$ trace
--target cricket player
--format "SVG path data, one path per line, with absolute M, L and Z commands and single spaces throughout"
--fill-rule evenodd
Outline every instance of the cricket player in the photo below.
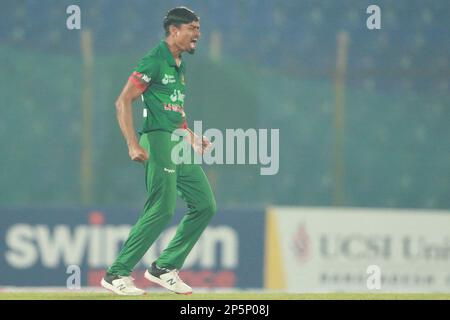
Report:
M 187 135 L 179 137 L 188 141 L 196 151 L 202 153 L 210 148 L 211 144 L 205 137 L 198 137 L 188 128 L 183 106 L 185 98 L 185 65 L 182 58 L 182 52 L 194 53 L 200 36 L 200 18 L 191 10 L 185 7 L 178 7 L 169 11 L 164 19 L 163 25 L 166 33 L 166 38 L 144 56 L 132 73 L 116 102 L 116 112 L 119 125 L 127 144 L 130 158 L 144 164 L 148 197 L 141 215 L 131 231 L 114 263 L 110 266 L 101 282 L 103 287 L 117 294 L 124 295 L 141 295 L 145 291 L 136 288 L 130 275 L 133 269 L 166 227 L 173 216 L 176 204 L 177 194 L 187 203 L 188 211 L 177 228 L 176 234 L 158 258 L 145 273 L 145 278 L 179 294 L 190 294 L 193 290 L 180 279 L 178 272 L 192 249 L 216 212 L 216 205 L 213 193 L 205 173 L 198 164 L 175 163 L 171 157 L 172 148 L 180 141 L 172 141 L 171 136 L 173 131 L 181 128 Z M 132 114 L 132 102 L 142 95 L 146 113 L 140 138 L 136 137 Z

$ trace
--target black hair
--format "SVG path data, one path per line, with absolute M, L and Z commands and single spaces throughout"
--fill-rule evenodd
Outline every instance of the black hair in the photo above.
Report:
M 163 26 L 165 30 L 167 36 L 170 34 L 169 29 L 170 25 L 174 25 L 178 27 L 182 24 L 188 24 L 194 21 L 199 21 L 200 19 L 195 13 L 195 12 L 190 9 L 186 7 L 177 7 L 168 11 L 165 17 L 164 16 Z

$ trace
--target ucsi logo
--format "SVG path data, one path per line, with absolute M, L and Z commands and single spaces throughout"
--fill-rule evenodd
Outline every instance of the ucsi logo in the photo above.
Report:
M 293 235 L 292 240 L 292 248 L 295 255 L 299 261 L 300 262 L 306 262 L 309 258 L 311 254 L 311 244 L 310 237 L 306 229 L 305 223 L 301 223 L 298 228 L 296 233 Z
M 342 259 L 359 260 L 379 258 L 386 259 L 390 259 L 392 252 L 392 237 L 385 235 L 370 235 L 358 234 L 341 234 L 331 235 L 333 234 L 322 235 L 319 242 L 321 257 L 328 259 Z
M 14 224 L 5 231 L 5 262 L 14 268 L 25 269 L 40 265 L 46 268 L 56 268 L 62 265 L 86 265 L 90 268 L 103 268 L 112 264 L 129 233 L 131 226 L 127 225 L 80 225 L 73 227 L 66 225 L 59 225 L 51 226 L 40 224 L 36 225 L 28 224 Z M 231 269 L 236 267 L 238 263 L 238 236 L 235 230 L 228 226 L 221 225 L 207 228 L 190 254 L 184 265 L 187 268 L 194 266 L 202 268 L 218 268 Z M 173 227 L 162 234 L 158 241 L 156 241 L 143 258 L 143 263 L 147 268 L 156 259 L 175 234 L 177 228 Z

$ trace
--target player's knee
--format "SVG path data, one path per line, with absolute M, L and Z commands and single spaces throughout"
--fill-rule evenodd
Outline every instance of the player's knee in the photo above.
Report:
M 161 199 L 161 204 L 159 208 L 159 210 L 161 218 L 170 220 L 173 216 L 175 211 L 176 205 L 176 197 L 175 200 L 171 199 L 167 199 L 165 202 L 165 199 Z
M 145 210 L 157 214 L 158 219 L 165 220 L 170 220 L 173 216 L 175 211 L 176 205 L 176 191 L 172 190 L 169 188 L 165 187 L 150 195 L 150 197 L 146 205 L 147 209 Z
M 166 224 L 171 221 L 175 211 L 175 207 L 173 206 L 162 203 L 155 206 L 151 206 L 145 209 L 145 214 L 142 219 L 142 223 L 146 225 L 150 225 L 156 221 L 159 223 L 163 223 Z

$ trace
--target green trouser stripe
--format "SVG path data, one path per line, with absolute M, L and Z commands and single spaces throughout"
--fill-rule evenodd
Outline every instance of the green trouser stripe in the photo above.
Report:
M 109 273 L 128 276 L 136 265 L 167 226 L 171 219 L 175 210 L 177 194 L 178 193 L 188 206 L 188 212 L 179 224 L 175 235 L 156 262 L 158 266 L 173 269 L 180 269 L 188 255 L 215 213 L 216 209 L 215 199 L 207 178 L 201 167 L 195 164 L 176 164 L 172 162 L 171 157 L 172 147 L 176 145 L 179 141 L 171 141 L 171 133 L 162 131 L 152 131 L 141 136 L 140 144 L 149 151 L 149 161 L 145 162 L 146 182 L 148 197 L 143 210 L 137 222 L 132 228 L 116 260 L 108 270 Z

